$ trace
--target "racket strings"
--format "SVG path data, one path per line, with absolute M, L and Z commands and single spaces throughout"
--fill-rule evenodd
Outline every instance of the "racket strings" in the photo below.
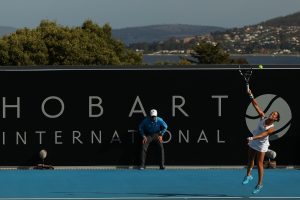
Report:
M 240 69 L 240 74 L 244 77 L 247 82 L 248 82 L 252 74 L 252 70 L 245 70 L 241 71 Z

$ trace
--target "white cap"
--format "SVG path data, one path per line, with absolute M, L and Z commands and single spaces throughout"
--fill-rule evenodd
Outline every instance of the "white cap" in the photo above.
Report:
M 152 117 L 153 116 L 157 116 L 157 110 L 153 109 L 151 110 L 150 111 L 150 116 Z

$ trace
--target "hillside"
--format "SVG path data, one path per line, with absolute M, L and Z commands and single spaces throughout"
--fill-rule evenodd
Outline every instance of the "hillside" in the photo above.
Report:
M 242 28 L 236 28 L 227 30 L 223 32 L 217 33 L 213 33 L 213 41 L 221 43 L 226 51 L 233 54 L 271 54 L 275 55 L 282 54 L 300 54 L 300 12 L 299 12 L 282 17 L 275 18 L 250 26 L 246 26 Z
M 4 26 L 0 26 L 0 37 L 2 37 L 4 35 L 12 33 L 16 31 L 16 28 Z
M 298 12 L 296 13 L 281 17 L 279 17 L 265 21 L 266 22 L 259 23 L 262 25 L 278 27 L 281 26 L 300 26 L 300 12 Z
M 139 27 L 135 27 L 119 29 L 113 29 L 113 36 L 118 39 L 122 40 L 126 44 L 145 42 L 149 43 L 157 41 L 163 41 L 173 37 L 180 38 L 197 35 L 201 35 L 217 31 L 221 31 L 226 30 L 221 27 L 207 26 L 188 25 L 178 24 L 174 25 L 170 24 L 165 25 L 156 25 Z
M 225 51 L 231 54 L 270 54 L 274 55 L 289 54 L 300 54 L 300 12 L 298 12 L 287 16 L 274 18 L 254 25 L 249 25 L 239 28 L 235 28 L 212 32 L 210 34 L 200 35 L 195 34 L 194 39 L 189 39 L 193 37 L 183 38 L 181 40 L 175 39 L 167 39 L 161 42 L 154 42 L 146 44 L 144 43 L 129 44 L 129 48 L 135 50 L 137 49 L 146 53 L 175 53 L 182 52 L 187 53 L 201 40 L 205 40 L 212 43 L 219 43 Z

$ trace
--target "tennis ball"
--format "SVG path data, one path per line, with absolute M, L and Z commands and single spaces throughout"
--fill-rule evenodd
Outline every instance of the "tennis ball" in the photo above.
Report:
M 263 69 L 263 65 L 261 64 L 257 67 L 259 67 L 259 69 Z

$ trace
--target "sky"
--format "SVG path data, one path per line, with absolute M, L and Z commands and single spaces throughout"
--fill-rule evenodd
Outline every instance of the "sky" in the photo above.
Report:
M 256 24 L 275 17 L 284 16 L 300 11 L 300 0 L 0 0 L 0 26 L 9 26 L 17 28 L 22 28 L 24 27 L 33 28 L 39 25 L 40 21 L 46 19 L 55 21 L 59 24 L 69 26 L 80 26 L 85 20 L 90 19 L 102 26 L 104 24 L 108 22 L 113 29 L 131 27 L 164 24 L 181 24 L 200 25 L 217 26 L 226 28 L 241 27 Z

